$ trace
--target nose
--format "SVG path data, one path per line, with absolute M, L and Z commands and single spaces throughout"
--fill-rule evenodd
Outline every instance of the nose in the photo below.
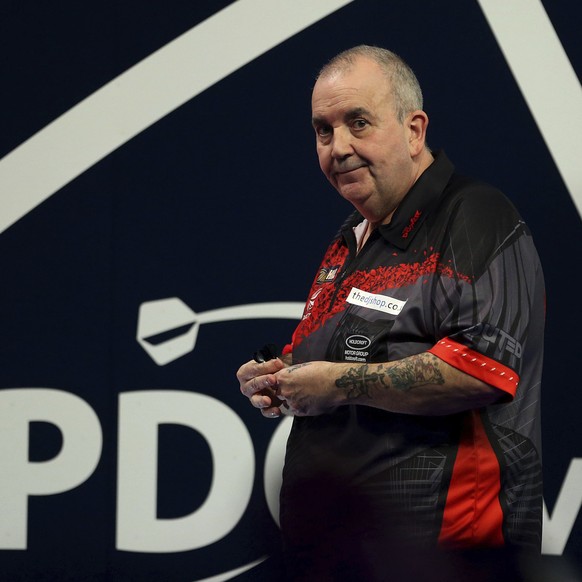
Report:
M 352 145 L 352 135 L 348 128 L 342 127 L 335 129 L 333 134 L 331 154 L 334 159 L 343 159 L 353 154 L 354 151 Z

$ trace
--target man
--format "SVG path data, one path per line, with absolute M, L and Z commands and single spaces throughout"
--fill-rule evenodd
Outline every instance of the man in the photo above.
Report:
M 433 155 L 426 143 L 427 119 L 418 82 L 409 67 L 393 53 L 376 47 L 359 46 L 338 55 L 321 70 L 312 94 L 312 117 L 320 166 L 329 181 L 356 209 L 329 247 L 311 289 L 303 317 L 282 357 L 259 363 L 250 361 L 237 371 L 242 393 L 268 418 L 291 412 L 295 417 L 288 443 L 281 495 L 281 527 L 293 563 L 306 565 L 296 579 L 382 579 L 387 572 L 397 576 L 406 562 L 410 574 L 410 549 L 427 551 L 514 547 L 539 550 L 541 537 L 541 481 L 539 403 L 544 315 L 543 276 L 530 234 L 510 202 L 495 188 L 458 176 L 443 151 Z

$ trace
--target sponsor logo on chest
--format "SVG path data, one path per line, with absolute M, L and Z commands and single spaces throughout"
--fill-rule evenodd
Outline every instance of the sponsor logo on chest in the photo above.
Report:
M 374 310 L 389 314 L 396 316 L 399 315 L 406 304 L 407 300 L 401 300 L 383 295 L 370 293 L 353 287 L 349 293 L 346 301 L 351 304 L 356 306 Z
M 317 277 L 316 282 L 320 284 L 328 283 L 334 281 L 338 273 L 340 266 L 334 266 L 330 267 L 325 267 L 321 269 Z
M 345 341 L 344 357 L 345 361 L 351 361 L 364 362 L 368 361 L 369 352 L 368 349 L 371 345 L 371 341 L 367 336 L 359 334 L 352 334 Z

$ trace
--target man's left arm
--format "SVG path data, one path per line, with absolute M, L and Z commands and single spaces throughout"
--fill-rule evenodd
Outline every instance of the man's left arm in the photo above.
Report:
M 365 405 L 397 413 L 434 416 L 452 414 L 489 405 L 507 397 L 507 393 L 484 382 L 450 365 L 431 353 L 425 352 L 396 361 L 381 363 L 349 363 L 311 362 L 295 365 L 281 370 L 275 374 L 277 382 L 274 388 L 279 398 L 285 400 L 293 413 L 302 416 L 316 415 L 328 412 L 339 406 L 351 404 Z

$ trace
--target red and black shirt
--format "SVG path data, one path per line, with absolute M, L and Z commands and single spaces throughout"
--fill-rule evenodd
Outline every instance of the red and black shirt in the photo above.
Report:
M 331 243 L 313 283 L 305 309 L 290 346 L 294 363 L 314 360 L 368 362 L 391 361 L 428 351 L 451 365 L 503 391 L 507 398 L 487 408 L 446 416 L 420 416 L 392 413 L 364 406 L 350 405 L 317 417 L 296 417 L 288 443 L 281 500 L 281 524 L 289 543 L 304 536 L 309 521 L 323 518 L 316 510 L 311 517 L 305 507 L 305 486 L 323 487 L 332 496 L 332 480 L 343 491 L 356 492 L 369 514 L 365 521 L 379 531 L 387 524 L 410 539 L 453 547 L 498 546 L 509 544 L 539 548 L 541 542 L 542 488 L 539 413 L 544 317 L 544 278 L 529 230 L 507 198 L 493 187 L 457 175 L 442 151 L 409 192 L 388 224 L 376 229 L 358 254 L 354 229 L 363 219 L 356 211 Z

